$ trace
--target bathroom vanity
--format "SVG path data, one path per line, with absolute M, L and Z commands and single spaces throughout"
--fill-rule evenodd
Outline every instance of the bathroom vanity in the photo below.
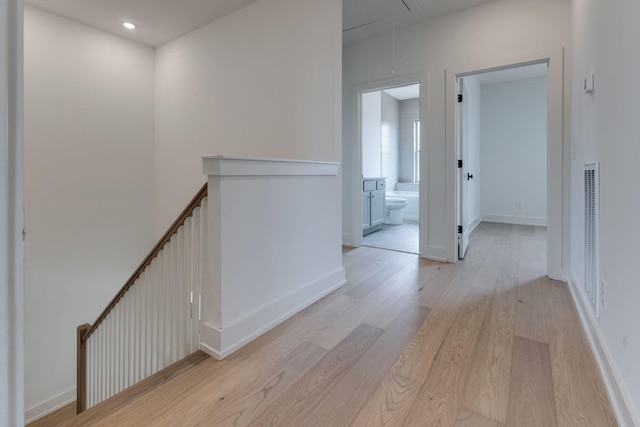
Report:
M 363 235 L 376 231 L 381 228 L 384 221 L 385 207 L 385 196 L 386 178 L 380 177 L 375 178 L 363 178 L 362 185 L 362 223 Z

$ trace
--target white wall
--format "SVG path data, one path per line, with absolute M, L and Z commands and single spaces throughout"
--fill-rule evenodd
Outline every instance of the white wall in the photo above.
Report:
M 338 164 L 325 162 L 271 161 L 214 157 L 204 159 L 204 170 L 208 175 L 209 280 L 203 291 L 201 335 L 201 348 L 212 356 L 219 358 L 226 356 L 251 340 L 344 284 L 345 278 L 340 247 L 340 205 L 335 202 L 336 191 L 340 185 Z
M 26 332 L 25 371 L 27 419 L 75 398 L 76 328 L 79 324 L 93 322 L 152 246 L 152 210 L 154 66 L 154 51 L 150 48 L 49 13 L 27 6 L 25 10 L 25 199 L 26 221 L 25 324 Z
M 546 226 L 547 216 L 547 81 L 546 77 L 528 79 L 482 85 L 481 90 L 481 178 L 482 216 L 484 220 L 509 223 Z M 517 202 L 522 202 L 522 208 L 517 208 Z
M 375 91 L 362 94 L 362 173 L 363 177 L 382 177 L 382 172 L 381 167 L 382 163 L 381 146 L 381 116 L 382 112 L 381 99 L 382 91 Z
M 640 294 L 638 263 L 640 232 L 637 221 L 640 216 L 640 200 L 638 196 L 637 165 L 640 158 L 638 107 L 640 88 L 636 83 L 640 72 L 640 57 L 631 52 L 637 52 L 637 42 L 640 38 L 640 3 L 620 0 L 603 2 L 595 0 L 573 0 L 573 29 L 572 134 L 573 154 L 571 187 L 572 191 L 571 216 L 572 220 L 571 241 L 572 252 L 571 257 L 572 277 L 579 287 L 583 284 L 584 245 L 584 228 L 583 167 L 586 162 L 601 161 L 601 224 L 600 237 L 601 276 L 606 283 L 606 308 L 601 310 L 601 317 L 593 323 L 613 370 L 620 381 L 622 394 L 635 414 L 635 421 L 639 426 L 640 398 L 640 311 L 638 305 Z M 592 72 L 596 72 L 596 91 L 593 97 L 583 93 L 583 78 Z
M 490 61 L 500 61 L 507 56 L 570 45 L 570 2 L 562 0 L 525 0 L 519 1 L 497 0 L 480 6 L 424 22 L 396 31 L 395 40 L 395 77 L 429 71 L 429 83 L 421 86 L 421 106 L 427 120 L 422 124 L 427 134 L 422 138 L 427 150 L 426 160 L 422 165 L 422 175 L 427 181 L 421 199 L 421 214 L 426 216 L 421 223 L 421 255 L 437 258 L 449 253 L 454 240 L 447 230 L 447 210 L 445 166 L 446 155 L 445 132 L 445 68 Z M 343 132 L 343 162 L 345 166 L 344 200 L 350 201 L 352 196 L 358 197 L 354 183 L 358 175 L 353 170 L 356 143 L 353 139 L 352 127 L 357 124 L 352 91 L 355 86 L 368 82 L 383 81 L 392 77 L 392 34 L 382 34 L 344 47 L 343 96 L 344 123 Z M 356 235 L 351 230 L 357 228 L 357 221 L 349 220 L 353 207 L 351 203 L 344 205 L 343 223 L 348 227 L 342 231 L 345 237 Z M 567 128 L 570 122 L 568 115 L 565 119 Z
M 156 235 L 161 234 L 202 184 L 201 156 L 220 154 L 242 156 L 334 161 L 340 159 L 340 142 L 341 40 L 342 6 L 339 0 L 262 0 L 158 48 L 156 62 L 156 149 L 155 153 L 156 193 Z
M 482 99 L 480 82 L 476 76 L 469 76 L 464 78 L 464 109 L 463 119 L 465 120 L 463 137 L 467 138 L 467 145 L 468 153 L 467 157 L 468 165 L 467 170 L 473 175 L 473 179 L 469 180 L 468 185 L 468 201 L 469 205 L 468 212 L 469 226 L 474 227 L 482 220 L 482 212 L 481 205 L 482 201 L 481 186 L 482 179 L 481 156 L 481 141 Z

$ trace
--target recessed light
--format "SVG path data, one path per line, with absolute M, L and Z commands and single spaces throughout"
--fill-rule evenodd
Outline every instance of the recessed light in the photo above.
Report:
M 136 28 L 136 25 L 132 23 L 128 22 L 124 22 L 123 25 L 126 28 L 130 30 L 132 30 Z

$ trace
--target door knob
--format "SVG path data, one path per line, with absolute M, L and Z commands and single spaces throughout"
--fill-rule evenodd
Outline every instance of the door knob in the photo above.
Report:
M 469 173 L 467 175 L 467 179 L 469 180 L 473 179 L 473 175 Z

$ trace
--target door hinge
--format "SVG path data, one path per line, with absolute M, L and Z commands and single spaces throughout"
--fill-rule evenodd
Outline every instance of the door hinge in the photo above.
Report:
M 463 94 L 458 94 L 457 97 L 457 99 L 459 103 L 463 102 Z
M 458 226 L 457 229 L 458 233 L 461 234 L 463 233 L 463 228 L 462 226 Z
M 457 165 L 458 163 L 458 168 L 462 168 L 463 166 L 463 162 L 462 160 L 458 160 Z

